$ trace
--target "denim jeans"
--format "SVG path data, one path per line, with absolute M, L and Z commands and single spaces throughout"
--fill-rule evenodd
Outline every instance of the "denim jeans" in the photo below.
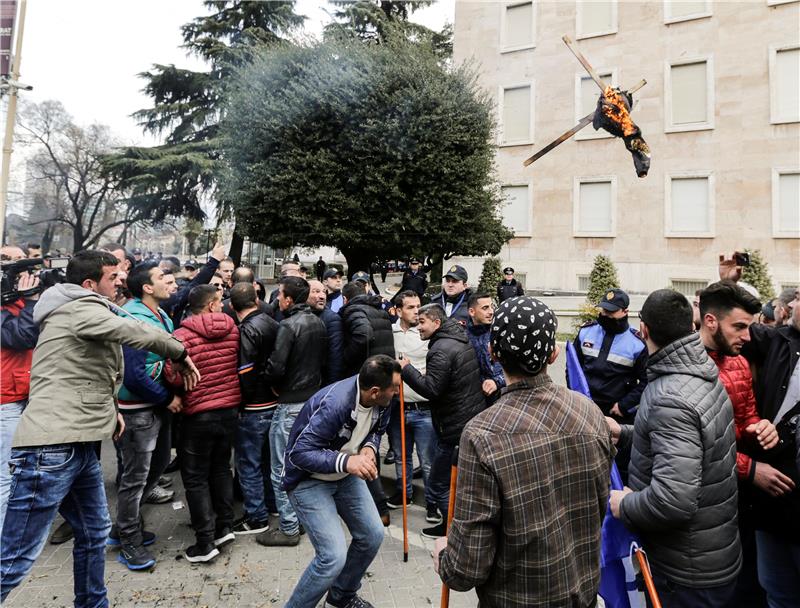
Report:
M 118 491 L 117 514 L 117 524 L 121 541 L 138 546 L 142 544 L 142 531 L 140 525 L 140 509 L 150 469 L 151 460 L 160 430 L 161 420 L 151 408 L 137 412 L 123 412 L 125 431 L 117 443 L 118 452 L 121 456 L 122 462 Z
M 14 433 L 28 400 L 23 400 L 4 404 L 0 404 L 0 531 L 2 531 L 11 480 L 8 464 L 11 452 L 11 447 Z
M 384 529 L 364 481 L 351 474 L 341 480 L 332 482 L 312 479 L 301 481 L 298 486 L 289 492 L 289 498 L 315 550 L 315 556 L 301 577 L 287 603 L 285 608 L 314 608 L 325 593 L 329 592 L 332 600 L 343 605 L 356 594 L 361 585 L 361 579 L 379 551 L 384 535 Z M 348 549 L 339 517 L 344 521 L 352 537 L 352 541 Z
M 101 468 L 94 443 L 75 443 L 71 444 L 13 449 L 9 463 L 12 478 L 6 519 L 0 544 L 0 602 L 19 584 L 30 570 L 43 548 L 52 523 L 58 510 L 74 531 L 73 564 L 75 598 L 74 605 L 79 608 L 102 608 L 108 606 L 107 593 L 104 581 L 105 545 L 111 526 Z
M 766 592 L 768 608 L 796 608 L 800 599 L 800 546 L 769 532 L 757 530 L 756 535 L 759 582 Z
M 267 519 L 270 512 L 276 512 L 275 498 L 271 480 L 271 467 L 269 443 L 269 434 L 274 413 L 274 408 L 262 411 L 244 411 L 240 413 L 236 435 L 235 460 L 243 496 L 245 516 L 252 521 L 263 521 Z
M 715 608 L 726 607 L 733 598 L 736 586 L 735 580 L 721 586 L 702 588 L 687 587 L 669 580 L 653 570 L 653 579 L 662 608 Z M 650 599 L 646 594 L 648 607 L 652 606 Z
M 280 515 L 280 528 L 286 535 L 293 535 L 299 532 L 299 526 L 297 516 L 291 504 L 285 491 L 280 488 L 285 452 L 292 427 L 299 413 L 303 409 L 304 403 L 281 403 L 276 407 L 269 433 L 271 464 L 271 476 L 277 509 Z
M 432 422 L 430 410 L 420 410 L 407 407 L 405 413 L 407 497 L 412 497 L 412 482 L 413 464 L 412 457 L 414 444 L 415 445 L 422 470 L 424 483 L 426 504 L 431 505 L 436 503 L 430 491 L 428 482 L 430 471 L 434 444 L 436 437 Z M 390 420 L 389 434 L 396 449 L 397 458 L 395 464 L 396 478 L 396 489 L 398 493 L 402 492 L 402 465 L 400 456 L 401 450 L 401 432 L 399 408 L 399 403 L 393 405 L 392 416 Z
M 164 408 L 157 408 L 153 411 L 160 421 L 160 426 L 155 448 L 152 454 L 150 466 L 150 470 L 148 474 L 143 497 L 143 502 L 145 500 L 164 472 L 170 462 L 172 445 L 172 424 L 175 417 L 172 412 Z
M 450 484 L 452 461 L 455 446 L 444 443 L 437 437 L 433 447 L 433 454 L 427 487 L 433 500 L 432 504 L 436 505 L 445 519 L 447 518 L 449 503 Z
M 233 407 L 184 416 L 181 424 L 180 467 L 192 524 L 198 544 L 204 545 L 212 542 L 216 532 L 233 526 L 233 480 L 230 463 L 237 422 L 237 410 Z

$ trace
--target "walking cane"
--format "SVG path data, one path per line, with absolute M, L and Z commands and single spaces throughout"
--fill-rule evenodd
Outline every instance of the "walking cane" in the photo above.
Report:
M 653 608 L 661 608 L 661 604 L 656 590 L 647 559 L 641 548 L 637 548 L 635 551 L 644 580 L 647 591 L 650 597 Z
M 446 522 L 446 535 L 448 534 L 454 515 L 454 509 L 457 480 L 458 447 L 456 446 L 454 450 L 451 468 L 450 491 L 449 495 L 447 519 Z M 441 597 L 441 608 L 449 608 L 449 599 L 450 591 L 447 585 L 443 582 Z
M 405 418 L 403 383 L 401 379 L 399 391 L 400 411 L 401 447 L 402 481 L 402 497 L 403 503 L 402 508 L 403 530 L 403 561 L 408 562 L 409 547 L 407 519 L 407 477 L 406 468 L 407 464 L 406 451 Z

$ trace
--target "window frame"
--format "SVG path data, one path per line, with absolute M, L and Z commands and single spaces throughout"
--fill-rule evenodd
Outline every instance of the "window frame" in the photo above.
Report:
M 511 238 L 526 237 L 532 237 L 533 231 L 533 185 L 532 181 L 513 181 L 501 184 L 501 194 L 504 188 L 513 187 L 527 187 L 528 226 L 528 230 L 524 232 L 518 232 L 512 227 L 502 224 L 506 227 L 514 231 L 514 236 Z
M 586 71 L 582 72 L 575 72 L 574 111 L 576 125 L 582 117 L 580 105 L 581 101 L 581 86 L 582 80 L 586 78 Z M 574 139 L 578 141 L 585 140 L 604 139 L 611 138 L 614 136 L 602 129 L 594 130 L 588 126 L 575 134 Z M 619 75 L 619 68 L 603 68 L 595 70 L 597 74 L 602 75 L 607 73 L 611 73 L 610 82 L 606 81 L 613 87 L 618 87 Z
M 799 2 L 800 0 L 767 0 L 767 6 L 779 6 L 785 4 L 789 4 Z
M 664 110 L 664 133 L 689 132 L 694 131 L 711 130 L 715 129 L 715 111 L 716 107 L 715 98 L 713 53 L 672 60 L 665 61 L 664 76 L 665 89 Z M 678 67 L 702 62 L 706 64 L 706 108 L 707 120 L 702 123 L 672 124 L 672 114 L 673 106 L 672 102 L 673 86 L 671 75 L 673 67 Z
M 500 54 L 510 53 L 518 51 L 534 49 L 537 44 L 537 29 L 536 31 L 538 3 L 536 0 L 515 0 L 517 1 L 504 2 L 500 4 L 500 37 L 499 50 Z M 506 42 L 507 34 L 507 12 L 509 8 L 525 5 L 526 4 L 531 4 L 532 10 L 531 22 L 532 42 L 522 45 L 508 46 Z
M 693 170 L 691 171 L 684 171 L 666 172 L 665 177 L 664 232 L 664 238 L 715 238 L 716 234 L 715 213 L 715 178 L 713 170 Z M 672 179 L 706 178 L 708 191 L 708 221 L 709 229 L 705 231 L 689 232 L 675 231 L 672 226 Z
M 670 7 L 672 6 L 671 0 L 663 0 L 663 13 L 664 23 L 666 25 L 688 21 L 712 17 L 713 16 L 711 0 L 705 0 L 705 10 L 698 13 L 692 13 L 687 15 L 675 17 L 671 15 Z
M 618 10 L 619 0 L 610 0 L 612 7 L 612 29 L 604 31 L 585 33 L 582 30 L 581 6 L 587 4 L 578 0 L 576 4 L 575 39 L 579 40 L 610 35 L 617 34 L 619 30 L 619 12 Z
M 575 176 L 573 179 L 573 202 L 572 206 L 573 224 L 573 232 L 572 236 L 575 238 L 615 238 L 617 235 L 617 175 L 598 175 L 596 176 Z M 611 187 L 610 196 L 610 213 L 611 215 L 610 230 L 606 231 L 592 231 L 582 230 L 580 224 L 580 188 L 581 184 L 590 183 L 610 183 Z
M 532 78 L 531 80 L 498 86 L 498 126 L 497 147 L 507 147 L 531 145 L 535 142 L 535 95 L 536 91 L 535 82 Z M 523 88 L 530 87 L 530 100 L 531 98 L 529 121 L 530 119 L 529 139 L 510 142 L 503 142 L 505 126 L 504 107 L 505 90 L 512 89 Z
M 780 176 L 790 174 L 800 174 L 800 167 L 773 167 L 772 172 L 772 238 L 788 238 L 793 239 L 800 238 L 800 228 L 796 231 L 785 230 L 781 230 L 779 226 L 780 206 Z
M 769 81 L 770 103 L 770 124 L 794 124 L 800 122 L 800 112 L 797 117 L 789 118 L 778 116 L 777 99 L 777 56 L 778 52 L 796 50 L 800 51 L 800 42 L 793 42 L 785 44 L 769 46 Z

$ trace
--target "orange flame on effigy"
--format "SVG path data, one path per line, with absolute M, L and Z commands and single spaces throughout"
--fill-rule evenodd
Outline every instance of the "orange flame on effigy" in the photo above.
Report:
M 606 102 L 602 107 L 603 114 L 610 120 L 618 124 L 626 137 L 635 134 L 637 129 L 630 117 L 623 95 L 617 90 L 607 85 L 604 91 L 603 95 Z

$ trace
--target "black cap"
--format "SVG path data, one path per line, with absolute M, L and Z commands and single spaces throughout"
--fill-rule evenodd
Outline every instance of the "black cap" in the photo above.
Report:
M 336 276 L 340 277 L 343 276 L 342 271 L 337 268 L 333 267 L 326 270 L 323 275 L 323 280 L 331 278 Z
M 419 259 L 415 257 L 411 257 L 409 261 L 410 264 L 419 264 L 421 263 Z
M 132 250 L 132 254 L 135 255 L 142 255 L 142 250 L 139 248 L 135 248 Z
M 615 312 L 622 309 L 627 309 L 629 306 L 629 296 L 621 289 L 615 288 L 610 290 L 606 293 L 598 304 L 600 308 L 610 312 Z
M 514 273 L 514 269 L 513 268 L 509 266 L 504 268 L 503 271 L 504 274 L 512 274 Z
M 444 278 L 450 278 L 466 282 L 468 279 L 468 275 L 466 270 L 462 266 L 458 265 L 452 265 L 444 276 Z
M 364 271 L 358 271 L 351 276 L 351 281 L 357 281 L 365 283 L 369 283 L 369 274 Z
M 184 264 L 184 268 L 188 268 L 195 269 L 197 268 L 198 264 L 195 260 L 187 260 Z

